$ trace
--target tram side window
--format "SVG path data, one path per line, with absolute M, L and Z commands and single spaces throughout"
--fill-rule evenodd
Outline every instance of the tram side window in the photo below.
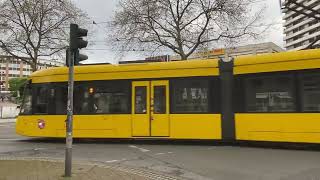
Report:
M 23 115 L 28 115 L 32 114 L 32 91 L 31 84 L 27 84 L 24 91 L 24 95 L 23 102 L 21 108 L 20 114 Z
M 140 87 L 135 87 L 135 114 L 146 114 L 147 112 L 147 104 L 146 100 L 147 94 L 147 90 L 146 86 L 138 86 Z
M 208 99 L 211 99 L 207 96 L 209 96 L 209 80 L 203 79 L 175 79 L 177 80 L 173 80 L 171 84 L 172 88 L 171 105 L 172 113 L 205 113 L 209 112 L 209 104 Z
M 58 84 L 60 85 L 55 85 L 55 89 L 54 87 L 55 93 L 54 101 L 55 103 L 55 114 L 65 114 L 67 113 L 67 109 L 68 91 L 67 84 L 61 85 L 63 84 Z
M 153 112 L 156 114 L 165 114 L 166 112 L 166 86 L 154 86 L 154 98 L 153 102 L 154 102 L 153 108 Z
M 92 98 L 90 98 L 91 94 L 89 91 L 90 90 L 89 85 L 85 84 L 82 84 L 78 83 L 80 84 L 75 84 L 74 93 L 74 113 L 77 114 L 91 114 L 95 112 L 92 100 Z M 92 87 L 91 85 L 90 87 Z
M 34 107 L 33 113 L 36 114 L 48 114 L 48 110 L 49 100 L 50 94 L 52 93 L 48 87 L 49 86 L 44 85 L 40 85 L 40 86 L 35 87 L 35 99 L 33 109 Z
M 320 110 L 320 73 L 302 73 L 304 74 L 300 74 L 300 76 L 302 88 L 301 87 L 302 93 L 302 111 L 305 112 L 319 112 Z
M 101 81 L 81 85 L 80 84 L 75 96 L 75 105 L 76 113 L 81 114 L 126 114 L 131 113 L 130 104 L 130 82 L 122 82 Z
M 245 79 L 245 93 L 246 111 L 249 112 L 292 112 L 296 110 L 295 104 L 294 89 L 294 80 L 293 76 L 287 75 L 276 75 L 272 76 L 264 76 L 252 78 Z

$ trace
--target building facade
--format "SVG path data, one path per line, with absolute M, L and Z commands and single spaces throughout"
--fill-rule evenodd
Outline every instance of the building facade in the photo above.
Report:
M 253 44 L 241 46 L 229 48 L 213 49 L 208 51 L 202 52 L 198 52 L 191 55 L 188 59 L 203 59 L 220 58 L 224 58 L 241 56 L 250 55 L 255 55 L 268 53 L 272 53 L 281 52 L 285 50 L 270 41 L 266 43 Z M 170 56 L 170 61 L 176 60 L 180 60 L 180 56 Z
M 272 53 L 281 52 L 285 50 L 270 41 L 266 43 L 253 44 L 229 48 L 211 49 L 211 50 L 200 52 L 196 52 L 189 56 L 187 60 L 196 59 L 210 59 L 227 58 L 240 56 L 251 55 L 255 55 L 268 53 Z M 119 64 L 139 63 L 158 62 L 178 61 L 182 58 L 178 55 L 161 55 L 163 56 L 158 56 L 148 57 L 144 59 L 146 60 L 124 61 L 120 61 Z
M 0 54 L 0 90 L 3 94 L 3 92 L 7 92 L 9 89 L 9 79 L 14 78 L 24 77 L 28 77 L 32 72 L 32 70 L 31 66 L 24 62 L 23 62 L 19 59 L 15 58 L 11 56 L 1 56 Z M 39 60 L 38 68 L 41 69 L 46 69 L 50 67 L 64 66 L 64 63 L 58 61 L 44 60 Z
M 286 50 L 300 50 L 305 49 L 318 38 L 320 37 L 320 0 L 297 0 L 297 2 L 302 4 L 306 8 L 299 7 L 295 4 L 290 4 L 288 8 L 283 8 L 284 17 L 283 15 L 284 25 L 284 30 L 285 38 L 284 36 L 285 46 Z M 316 19 L 312 17 L 305 15 L 311 13 L 311 11 L 306 9 L 311 9 L 314 11 L 319 12 L 318 18 Z M 320 41 L 317 41 L 313 46 L 320 47 Z

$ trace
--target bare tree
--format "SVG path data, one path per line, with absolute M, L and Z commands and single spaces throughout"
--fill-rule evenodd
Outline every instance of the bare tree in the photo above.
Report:
M 151 49 L 155 51 L 158 49 L 168 49 L 181 56 L 181 59 L 185 60 L 200 47 L 209 43 L 226 41 L 238 39 L 247 35 L 251 36 L 255 36 L 259 34 L 254 28 L 261 18 L 263 10 L 259 9 L 256 13 L 252 13 L 251 5 L 255 3 L 250 0 L 121 0 L 119 4 L 119 8 L 111 25 L 112 31 L 111 39 L 113 43 L 117 47 L 127 48 L 138 47 L 145 49 Z
M 40 57 L 49 57 L 58 53 L 61 53 L 66 46 L 68 41 L 68 26 L 69 22 L 76 22 L 82 17 L 87 17 L 84 13 L 68 0 L 2 0 L 0 3 L 0 30 L 2 33 L 0 36 L 0 48 L 6 53 L 25 62 L 31 66 L 33 71 L 37 71 L 37 65 Z

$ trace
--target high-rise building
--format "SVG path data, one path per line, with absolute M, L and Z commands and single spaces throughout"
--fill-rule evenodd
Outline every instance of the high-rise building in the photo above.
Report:
M 320 0 L 293 0 L 297 3 L 291 3 L 287 0 L 284 1 L 286 4 L 283 10 L 284 16 L 283 15 L 284 23 L 284 31 L 285 37 L 284 36 L 285 45 L 286 50 L 299 50 L 307 48 L 311 43 L 315 42 L 316 38 L 320 38 Z M 320 46 L 320 41 L 317 41 L 313 46 Z
M 14 78 L 21 77 L 25 77 L 29 76 L 32 72 L 32 68 L 27 64 L 19 59 L 15 58 L 11 56 L 4 56 L 0 55 L 0 92 L 4 92 L 8 91 L 9 87 L 9 79 Z M 40 59 L 42 60 L 39 60 L 38 69 L 45 69 L 51 67 L 61 66 L 65 65 L 63 63 L 58 61 L 44 60 Z

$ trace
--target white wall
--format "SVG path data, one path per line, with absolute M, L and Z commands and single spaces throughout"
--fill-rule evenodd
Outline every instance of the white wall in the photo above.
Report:
M 3 106 L 5 107 L 0 106 L 0 118 L 14 118 L 18 116 L 20 109 L 15 106 Z

